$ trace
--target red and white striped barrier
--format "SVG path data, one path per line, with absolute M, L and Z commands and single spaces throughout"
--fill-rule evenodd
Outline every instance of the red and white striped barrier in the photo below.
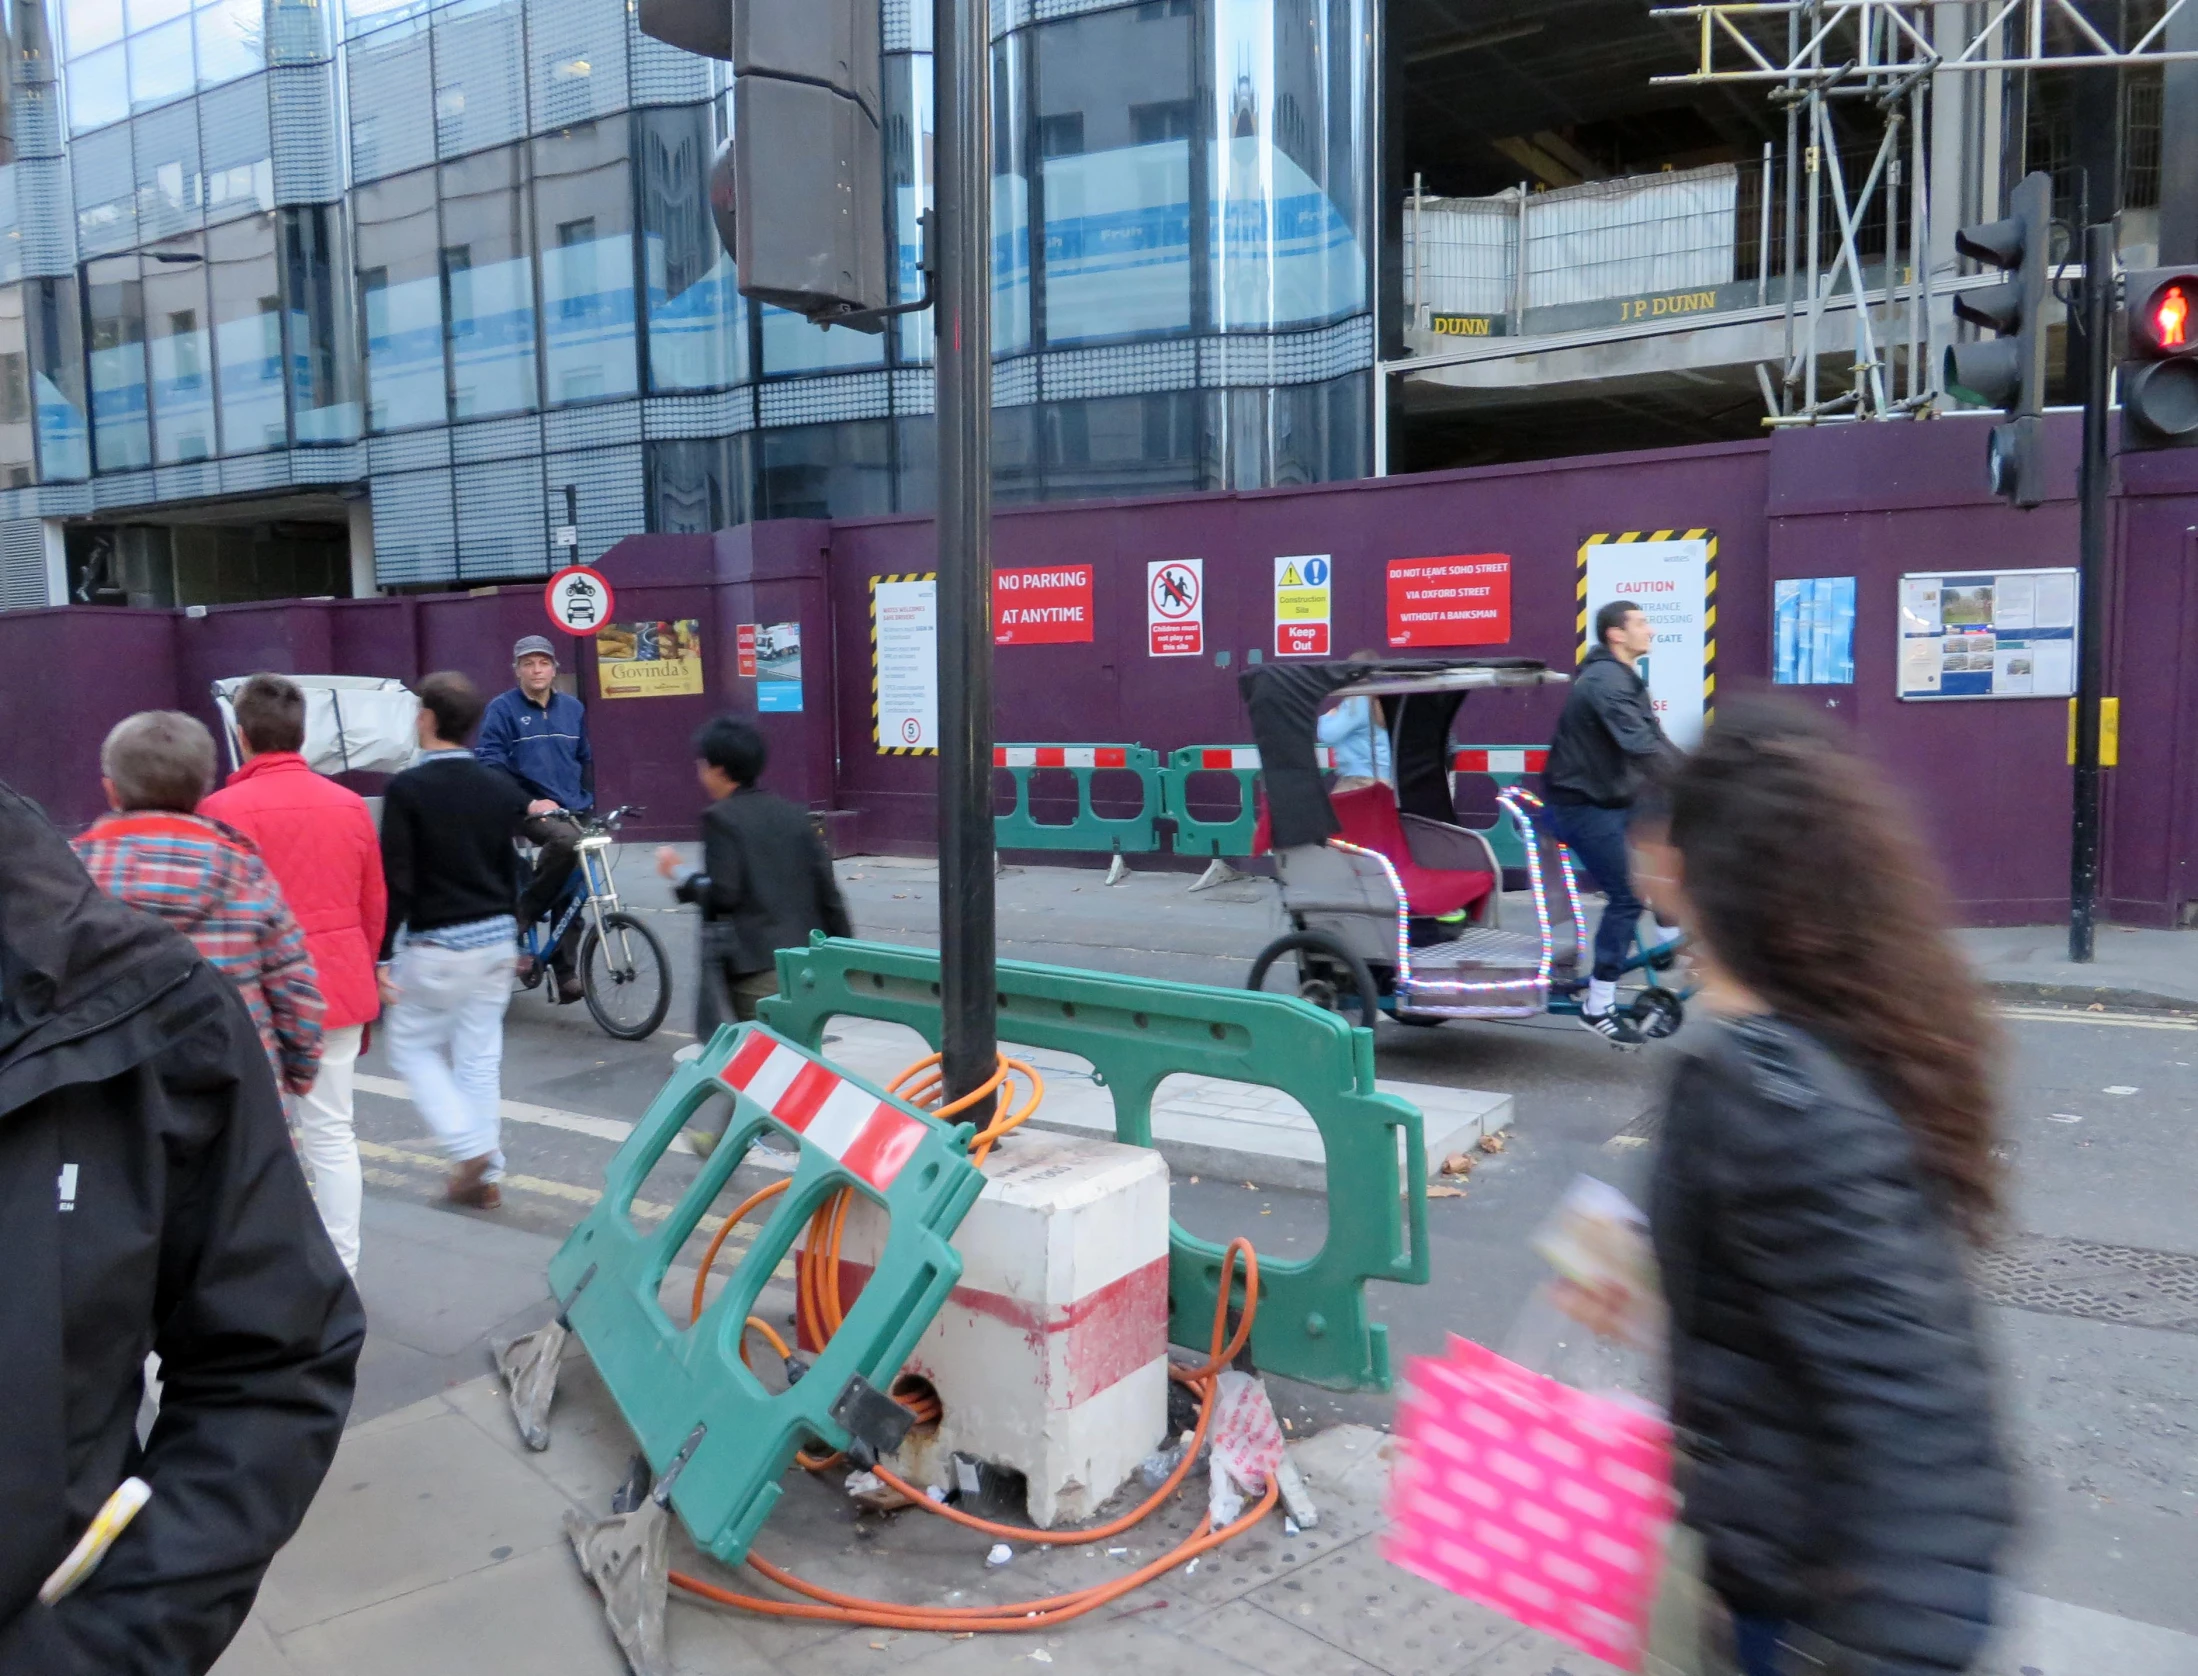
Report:
M 1128 746 L 1051 746 L 1019 745 L 994 747 L 994 767 L 1015 768 L 1123 768 L 1128 766 Z
M 923 1122 L 841 1076 L 821 1061 L 756 1029 L 719 1074 L 720 1080 L 769 1112 L 774 1119 L 808 1145 L 825 1152 L 849 1172 L 881 1192 L 888 1190 L 923 1138 Z
M 1194 767 L 1198 770 L 1258 770 L 1262 766 L 1260 753 L 1256 747 L 1200 748 Z M 1316 763 L 1323 768 L 1334 767 L 1334 753 L 1331 747 L 1315 746 Z
M 1501 773 L 1520 774 L 1541 772 L 1546 764 L 1547 750 L 1516 748 L 1463 748 L 1455 752 L 1451 767 L 1457 772 Z

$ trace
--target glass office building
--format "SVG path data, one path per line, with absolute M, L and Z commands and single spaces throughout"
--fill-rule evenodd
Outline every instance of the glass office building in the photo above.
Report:
M 708 530 L 752 518 L 861 515 L 928 508 L 934 487 L 930 318 L 910 316 L 879 337 L 817 327 L 742 299 L 707 212 L 705 177 L 728 126 L 725 68 L 650 41 L 616 0 L 342 0 L 13 0 L 0 188 L 0 606 L 73 597 L 155 603 L 482 582 L 543 574 L 572 504 L 585 559 L 632 532 Z M 1371 417 L 1371 0 L 995 0 L 994 340 L 998 494 L 1006 501 L 1257 486 L 1358 476 L 1369 469 Z M 917 225 L 934 169 L 929 4 L 885 0 L 885 146 L 899 292 L 917 290 Z

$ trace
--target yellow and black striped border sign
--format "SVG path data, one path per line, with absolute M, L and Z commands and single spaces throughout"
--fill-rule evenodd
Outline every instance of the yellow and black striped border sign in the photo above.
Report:
M 1716 534 L 1705 528 L 1682 530 L 1631 531 L 1588 535 L 1579 547 L 1576 556 L 1576 662 L 1583 661 L 1589 651 L 1588 566 L 1590 550 L 1598 545 L 1697 540 L 1705 542 L 1703 681 L 1704 721 L 1708 721 L 1714 712 L 1716 681 L 1718 542 Z
M 871 677 L 871 702 L 873 740 L 878 754 L 897 755 L 938 755 L 936 747 L 910 746 L 886 743 L 882 737 L 880 701 L 880 665 L 876 590 L 880 583 L 936 581 L 937 572 L 895 573 L 870 576 L 868 583 L 868 616 Z

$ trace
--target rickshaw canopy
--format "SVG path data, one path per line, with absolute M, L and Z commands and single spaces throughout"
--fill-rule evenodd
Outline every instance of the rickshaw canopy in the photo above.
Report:
M 1457 711 L 1471 691 L 1561 683 L 1570 679 L 1539 660 L 1517 658 L 1349 660 L 1315 663 L 1264 664 L 1245 672 L 1238 682 L 1261 757 L 1261 773 L 1274 849 L 1323 843 L 1344 829 L 1332 806 L 1316 750 L 1318 717 L 1330 704 L 1357 697 L 1382 699 L 1388 712 L 1399 811 L 1449 823 L 1456 820 L 1448 776 L 1449 734 Z

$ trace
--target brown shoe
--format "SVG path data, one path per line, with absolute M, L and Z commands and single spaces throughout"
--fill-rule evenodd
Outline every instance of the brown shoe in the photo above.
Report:
M 497 1185 L 484 1179 L 493 1161 L 493 1155 L 482 1155 L 461 1163 L 450 1173 L 446 1188 L 446 1198 L 452 1203 L 476 1209 L 493 1210 L 501 1206 L 501 1193 Z
M 562 977 L 558 983 L 558 998 L 560 1003 L 568 1005 L 578 1003 L 585 999 L 586 993 L 584 981 L 577 977 Z

